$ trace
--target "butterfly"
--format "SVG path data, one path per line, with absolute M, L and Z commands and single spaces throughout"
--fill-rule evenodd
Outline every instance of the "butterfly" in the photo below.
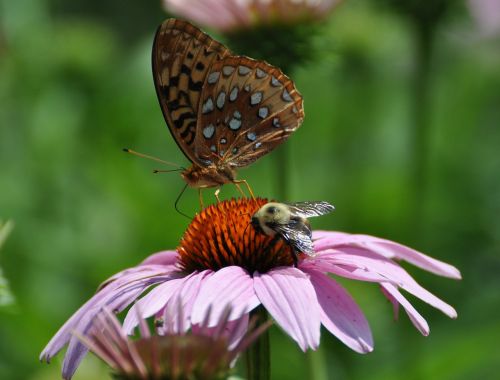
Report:
M 249 191 L 254 196 L 246 181 L 236 179 L 236 169 L 249 165 L 272 150 L 287 139 L 289 135 L 301 125 L 304 115 L 302 98 L 292 81 L 277 68 L 267 63 L 244 56 L 233 55 L 228 48 L 188 22 L 176 19 L 167 19 L 159 26 L 154 40 L 152 54 L 152 65 L 155 88 L 164 117 L 174 139 L 184 154 L 193 165 L 180 174 L 188 185 L 195 188 L 215 187 L 228 183 L 245 183 Z

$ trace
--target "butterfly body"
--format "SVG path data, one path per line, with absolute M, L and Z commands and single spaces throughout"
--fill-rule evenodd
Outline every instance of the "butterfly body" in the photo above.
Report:
M 278 69 L 265 62 L 234 55 L 223 45 L 187 22 L 175 19 L 168 19 L 158 28 L 153 46 L 152 61 L 154 82 L 161 109 L 170 131 L 179 147 L 193 165 L 182 173 L 182 177 L 190 186 L 199 188 L 219 186 L 226 183 L 236 183 L 236 169 L 247 166 L 276 147 L 301 125 L 304 116 L 302 98 L 292 81 Z
M 199 188 L 203 188 L 220 186 L 227 183 L 234 183 L 236 179 L 236 172 L 226 165 L 222 166 L 223 165 L 217 166 L 211 163 L 211 165 L 202 167 L 193 165 L 181 173 L 182 177 L 190 187 Z

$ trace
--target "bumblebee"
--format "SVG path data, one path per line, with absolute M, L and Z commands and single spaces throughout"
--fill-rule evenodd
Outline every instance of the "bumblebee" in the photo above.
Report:
M 309 256 L 315 255 L 312 239 L 312 231 L 309 222 L 307 218 L 324 215 L 333 211 L 334 206 L 324 201 L 304 201 L 306 202 L 284 203 L 270 202 L 261 207 L 251 218 L 251 225 L 259 232 L 274 237 L 283 239 L 292 249 L 294 256 L 294 263 L 297 267 L 299 253 L 303 253 Z

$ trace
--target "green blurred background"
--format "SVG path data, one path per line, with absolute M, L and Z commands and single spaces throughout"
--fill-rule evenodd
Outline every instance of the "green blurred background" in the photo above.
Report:
M 324 199 L 336 204 L 336 213 L 313 221 L 313 227 L 371 234 L 401 242 L 460 268 L 464 279 L 458 282 L 436 277 L 410 267 L 404 266 L 426 287 L 457 308 L 459 317 L 455 321 L 417 300 L 411 299 L 432 326 L 429 338 L 420 336 L 403 312 L 395 323 L 391 307 L 374 285 L 343 281 L 367 315 L 375 338 L 375 351 L 367 355 L 355 354 L 325 332 L 319 352 L 304 355 L 290 339 L 276 329 L 272 330 L 272 378 L 366 379 L 491 379 L 500 374 L 500 275 L 500 194 L 500 38 L 482 36 L 464 4 L 456 0 L 437 24 L 424 97 L 415 81 L 420 66 L 412 15 L 398 8 L 397 1 L 351 0 L 336 9 L 314 40 L 318 54 L 292 74 L 305 100 L 306 120 L 287 143 L 290 154 L 289 200 Z M 16 302 L 0 309 L 0 379 L 59 379 L 61 354 L 49 366 L 38 363 L 39 352 L 64 321 L 93 293 L 101 280 L 159 250 L 175 247 L 189 221 L 174 211 L 174 202 L 184 184 L 178 174 L 152 175 L 155 163 L 123 154 L 121 148 L 128 147 L 185 165 L 186 160 L 171 137 L 159 108 L 151 76 L 150 51 L 155 29 L 167 17 L 159 2 L 59 0 L 0 0 L 0 219 L 11 219 L 16 226 L 0 252 L 0 263 Z M 239 174 L 251 183 L 256 195 L 277 197 L 273 152 Z M 108 372 L 96 359 L 88 356 L 74 379 L 96 379 Z M 189 215 L 197 211 L 197 192 L 189 189 L 178 206 Z M 421 142 L 415 127 L 423 109 L 428 134 Z M 238 195 L 230 184 L 222 189 L 222 197 Z M 323 360 L 327 372 L 317 370 Z M 210 190 L 204 198 L 213 202 Z

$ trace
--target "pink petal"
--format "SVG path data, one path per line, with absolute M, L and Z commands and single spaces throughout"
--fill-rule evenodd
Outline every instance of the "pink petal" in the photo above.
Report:
M 164 272 L 163 267 L 147 267 L 140 271 L 135 271 L 125 274 L 111 283 L 103 289 L 99 291 L 74 313 L 71 317 L 58 331 L 45 347 L 40 356 L 40 360 L 46 360 L 47 362 L 73 337 L 71 331 L 76 330 L 79 323 L 85 315 L 90 314 L 94 317 L 105 305 L 113 309 L 115 307 L 110 307 L 109 303 L 116 299 L 116 297 L 125 292 L 129 288 L 135 288 L 138 284 L 144 288 L 152 284 L 156 281 L 160 281 Z M 129 302 L 133 302 L 133 297 Z
M 80 334 L 85 336 L 93 326 L 93 322 L 95 317 L 105 306 L 112 310 L 116 310 L 118 312 L 136 299 L 142 292 L 146 290 L 149 285 L 146 286 L 144 283 L 132 283 L 123 288 L 117 293 L 107 293 L 107 298 L 85 312 L 73 329 Z M 72 336 L 69 340 L 68 348 L 63 362 L 63 366 L 62 370 L 63 378 L 67 379 L 71 378 L 83 357 L 87 353 L 87 349 L 76 336 Z
M 387 291 L 384 287 L 380 287 L 381 291 L 383 294 L 391 303 L 393 307 L 393 313 L 394 319 L 396 322 L 399 318 L 399 307 L 400 305 L 398 301 L 389 293 Z
M 340 265 L 349 266 L 370 272 L 374 272 L 383 277 L 389 282 L 396 284 L 403 289 L 414 295 L 432 306 L 440 310 L 451 318 L 456 318 L 457 315 L 455 309 L 419 285 L 404 269 L 394 262 L 368 250 L 363 248 L 346 246 L 341 249 L 345 252 L 331 254 L 330 257 L 331 262 Z
M 335 281 L 322 273 L 314 271 L 308 271 L 312 283 L 315 289 L 321 309 L 321 322 L 327 329 L 341 341 L 356 352 L 363 353 L 371 352 L 373 349 L 373 339 L 371 331 L 367 321 L 363 313 L 355 302 L 345 289 Z
M 188 276 L 185 280 L 172 294 L 166 306 L 164 313 L 164 326 L 163 331 L 171 333 L 186 332 L 191 326 L 191 316 L 193 304 L 197 296 L 202 283 L 202 282 L 207 280 L 213 273 L 212 271 L 206 270 L 205 271 Z
M 131 307 L 127 314 L 123 324 L 123 330 L 125 333 L 130 335 L 139 322 L 139 316 L 144 319 L 153 315 L 164 307 L 178 288 L 182 286 L 186 279 L 195 274 L 191 274 L 186 277 L 172 279 L 161 284 L 156 287 Z
M 192 330 L 196 335 L 215 336 L 213 335 L 221 336 L 219 335 L 225 336 L 228 340 L 228 349 L 231 350 L 240 342 L 242 338 L 246 335 L 249 322 L 249 314 L 245 314 L 238 319 L 230 321 L 228 321 L 224 327 L 223 331 L 221 333 L 219 326 L 210 327 L 202 326 L 198 324 L 192 326 Z M 222 321 L 218 321 L 219 324 Z
M 396 287 L 389 283 L 382 283 L 381 285 L 388 294 L 389 294 L 402 305 L 413 324 L 422 334 L 422 335 L 426 336 L 430 333 L 429 327 L 426 321 L 397 289 Z
M 253 288 L 253 280 L 245 270 L 237 266 L 231 266 L 220 269 L 216 272 L 202 284 L 200 291 L 193 306 L 192 315 L 192 324 L 202 323 L 205 319 L 208 312 L 210 312 L 210 317 L 208 322 L 208 326 L 214 326 L 218 322 L 228 306 L 232 307 L 229 320 L 233 320 L 250 311 L 260 304 Z
M 104 288 L 113 282 L 118 281 L 121 283 L 129 281 L 135 281 L 134 279 L 137 277 L 142 277 L 147 278 L 153 273 L 161 273 L 167 276 L 175 275 L 176 269 L 171 266 L 158 265 L 152 264 L 148 265 L 136 266 L 137 267 L 128 268 L 117 273 L 107 279 L 98 286 L 97 292 L 99 292 Z M 157 277 L 157 274 L 153 275 Z
M 318 347 L 320 339 L 320 328 L 321 322 L 320 313 L 320 309 L 315 290 L 311 283 L 308 275 L 296 268 L 282 267 L 270 271 L 264 274 L 254 273 L 254 288 L 257 295 L 263 305 L 280 326 L 298 343 L 302 350 L 306 351 L 308 347 L 315 349 Z
M 342 250 L 346 246 L 351 246 L 366 249 L 391 259 L 397 259 L 404 260 L 422 269 L 441 276 L 457 279 L 461 278 L 459 270 L 453 266 L 433 258 L 401 244 L 388 240 L 368 235 L 358 234 L 349 234 L 339 232 L 317 231 L 312 233 L 315 240 L 315 250 L 319 253 L 328 249 L 337 249 Z
M 336 256 L 343 253 L 337 250 L 329 249 L 321 254 L 312 258 L 306 258 L 299 263 L 299 268 L 306 270 L 313 270 L 325 273 L 331 273 L 343 277 L 360 281 L 375 282 L 389 281 L 387 278 L 374 271 L 361 267 L 353 266 L 352 264 L 346 265 L 339 263 Z
M 163 251 L 156 253 L 149 256 L 139 265 L 148 265 L 152 264 L 163 265 L 175 265 L 178 261 L 178 252 L 176 251 Z
M 367 243 L 367 248 L 376 253 L 383 255 L 388 258 L 393 258 L 406 261 L 420 268 L 432 273 L 446 277 L 456 279 L 461 279 L 460 271 L 455 267 L 451 265 L 433 258 L 410 248 L 409 247 L 386 240 L 382 240 L 375 242 Z

